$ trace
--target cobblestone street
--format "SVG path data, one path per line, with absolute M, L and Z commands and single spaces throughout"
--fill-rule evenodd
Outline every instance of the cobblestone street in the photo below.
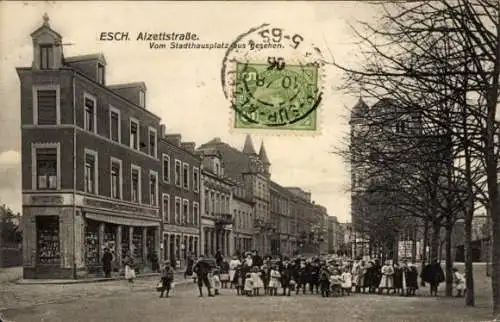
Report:
M 214 298 L 198 298 L 196 289 L 193 283 L 177 283 L 173 297 L 166 299 L 160 299 L 154 289 L 156 279 L 143 279 L 137 281 L 131 291 L 125 281 L 64 285 L 26 285 L 4 284 L 1 292 L 3 305 L 10 308 L 1 313 L 7 321 L 21 322 L 36 321 L 52 322 L 81 321 L 159 321 L 159 317 L 167 317 L 172 321 L 337 321 L 481 321 L 490 320 L 487 297 L 478 296 L 478 304 L 476 308 L 465 308 L 462 299 L 440 297 L 436 298 L 421 296 L 408 298 L 396 296 L 366 295 L 357 295 L 335 298 L 325 298 L 315 295 L 302 295 L 287 297 L 277 296 L 243 297 L 234 295 L 234 290 L 228 289 L 223 290 L 222 295 Z M 420 295 L 426 295 L 426 290 Z

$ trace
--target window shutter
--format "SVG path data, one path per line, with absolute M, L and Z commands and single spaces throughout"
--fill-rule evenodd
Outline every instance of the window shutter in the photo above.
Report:
M 53 125 L 57 124 L 57 94 L 56 90 L 38 90 L 37 93 L 37 112 L 38 118 L 37 123 L 40 125 Z
M 117 113 L 113 112 L 111 112 L 111 139 L 114 141 L 118 142 L 119 138 L 119 132 L 118 134 L 119 128 L 119 117 Z

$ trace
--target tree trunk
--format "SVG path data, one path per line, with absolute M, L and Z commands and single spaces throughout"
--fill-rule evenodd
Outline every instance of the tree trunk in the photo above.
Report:
M 429 242 L 428 238 L 429 230 L 429 224 L 427 220 L 425 220 L 424 223 L 423 242 L 423 246 L 422 259 L 421 257 L 422 263 L 422 268 L 426 265 L 427 261 L 427 249 Z
M 416 226 L 413 227 L 412 238 L 412 262 L 416 262 L 417 258 L 417 233 Z
M 431 261 L 435 259 L 438 259 L 440 244 L 440 232 L 441 226 L 438 222 L 434 222 L 432 227 L 432 231 L 430 245 L 430 256 L 429 260 Z
M 493 312 L 495 320 L 500 320 L 500 201 L 498 195 L 498 189 L 497 191 L 497 203 L 491 202 L 492 206 L 492 210 L 491 214 L 492 220 L 492 256 L 491 260 L 492 270 L 492 282 L 493 304 Z
M 445 281 L 446 285 L 445 286 L 445 294 L 449 297 L 453 296 L 453 270 L 452 247 L 452 235 L 453 225 L 450 219 L 448 219 L 448 222 L 445 228 L 446 239 L 445 242 L 445 252 L 446 250 L 445 257 L 446 255 L 445 262 L 445 274 L 446 278 Z
M 471 249 L 472 239 L 472 216 L 469 215 L 470 209 L 466 212 L 468 212 L 464 221 L 464 250 L 465 260 L 464 258 L 465 269 L 466 287 L 467 291 L 465 297 L 465 302 L 466 306 L 475 306 L 474 284 L 473 273 L 472 248 Z

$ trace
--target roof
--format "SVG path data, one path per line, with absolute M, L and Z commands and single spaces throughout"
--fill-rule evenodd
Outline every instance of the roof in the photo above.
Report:
M 265 164 L 269 165 L 270 163 L 269 159 L 266 152 L 264 145 L 264 142 L 262 141 L 259 153 L 259 157 L 261 161 Z
M 210 141 L 201 145 L 198 150 L 208 149 L 212 149 L 219 152 L 224 163 L 224 170 L 226 175 L 235 180 L 239 181 L 243 181 L 243 172 L 250 172 L 250 160 L 249 156 L 224 142 L 217 138 L 215 138 Z
M 360 97 L 358 101 L 351 111 L 351 115 L 355 116 L 356 117 L 364 117 L 369 111 L 369 107 L 364 101 L 361 97 Z
M 133 83 L 115 84 L 111 85 L 107 85 L 108 88 L 113 89 L 129 88 L 136 87 L 140 87 L 144 89 L 146 89 L 146 86 L 144 82 L 131 82 Z
M 30 34 L 32 38 L 42 31 L 47 31 L 51 33 L 59 38 L 62 38 L 62 36 L 51 28 L 49 22 L 49 18 L 47 14 L 46 12 L 43 16 L 43 21 L 44 21 L 42 25 Z
M 254 148 L 251 137 L 249 134 L 247 134 L 244 145 L 243 149 L 243 153 L 249 154 L 253 154 L 255 155 L 257 154 Z
M 106 63 L 106 61 L 103 54 L 101 53 L 94 53 L 96 54 L 91 54 L 75 56 L 71 57 L 65 57 L 64 61 L 67 63 L 83 61 L 92 60 L 98 60 L 103 62 Z

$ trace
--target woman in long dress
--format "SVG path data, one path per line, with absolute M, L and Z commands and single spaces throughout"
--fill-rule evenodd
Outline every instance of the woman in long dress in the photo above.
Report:
M 134 281 L 136 276 L 134 265 L 134 261 L 133 258 L 129 252 L 124 259 L 123 261 L 125 274 L 125 278 L 129 283 L 130 286 Z
M 233 256 L 229 264 L 229 275 L 230 287 L 232 288 L 234 283 L 234 279 L 236 270 L 237 267 L 241 265 L 241 261 L 239 260 L 237 256 Z
M 392 289 L 394 285 L 393 280 L 394 272 L 394 267 L 391 265 L 390 261 L 386 261 L 384 266 L 382 266 L 381 271 L 382 277 L 379 286 L 379 293 L 382 293 L 384 289 L 387 290 L 387 294 L 389 294 L 389 290 L 391 290 Z

